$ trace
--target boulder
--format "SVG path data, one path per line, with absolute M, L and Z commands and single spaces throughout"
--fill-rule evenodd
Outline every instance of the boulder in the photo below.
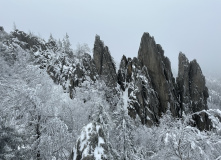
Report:
M 209 130 L 213 129 L 213 125 L 212 121 L 207 112 L 203 111 L 202 111 L 198 113 L 195 113 L 192 115 L 193 123 L 192 125 L 195 127 L 196 127 L 201 131 L 205 130 Z
M 191 124 L 196 127 L 200 130 L 202 131 L 205 130 L 216 130 L 220 135 L 221 121 L 221 111 L 218 109 L 210 109 L 208 110 L 204 110 L 197 112 L 196 111 L 193 115 L 192 113 L 192 122 Z

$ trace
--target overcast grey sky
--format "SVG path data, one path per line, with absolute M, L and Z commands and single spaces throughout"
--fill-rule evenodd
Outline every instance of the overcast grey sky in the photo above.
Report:
M 165 55 L 170 58 L 173 70 L 177 70 L 178 53 L 181 51 L 186 54 L 189 60 L 196 59 L 201 66 L 203 72 L 213 72 L 221 75 L 221 0 L 136 0 L 74 0 L 0 0 L 0 24 L 4 27 L 7 32 L 11 31 L 13 27 L 13 22 L 15 22 L 17 28 L 26 32 L 31 31 L 38 35 L 47 39 L 50 33 L 56 38 L 63 38 L 67 31 L 73 47 L 78 43 L 88 43 L 91 48 L 93 48 L 94 38 L 96 34 L 100 35 L 105 44 L 109 47 L 111 53 L 115 60 L 119 61 L 124 53 L 128 57 L 136 57 L 143 32 L 148 32 L 155 37 L 155 41 L 161 45 L 165 51 Z

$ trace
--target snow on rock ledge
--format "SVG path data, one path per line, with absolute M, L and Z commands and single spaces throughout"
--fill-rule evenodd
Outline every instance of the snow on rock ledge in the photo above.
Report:
M 218 109 L 210 109 L 208 110 L 204 110 L 197 112 L 196 112 L 192 115 L 193 123 L 194 121 L 193 126 L 196 126 L 199 130 L 203 131 L 204 130 L 210 130 L 214 129 L 217 130 L 218 133 L 221 133 L 221 111 Z

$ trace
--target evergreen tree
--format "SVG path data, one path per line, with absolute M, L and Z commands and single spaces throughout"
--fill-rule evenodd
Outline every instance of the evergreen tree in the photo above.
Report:
M 62 47 L 63 45 L 64 53 L 65 53 L 70 57 L 74 56 L 73 55 L 73 53 L 70 47 L 71 47 L 71 44 L 70 43 L 68 34 L 66 32 L 65 38 L 64 36 Z

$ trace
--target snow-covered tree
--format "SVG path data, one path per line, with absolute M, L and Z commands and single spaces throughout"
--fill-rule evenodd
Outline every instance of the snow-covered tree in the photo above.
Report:
M 194 159 L 198 160 L 205 159 L 217 159 L 220 155 L 219 150 L 221 146 L 221 137 L 213 132 L 200 131 L 196 128 L 189 125 L 191 119 L 191 115 L 185 116 L 181 119 L 173 118 L 169 110 L 167 112 L 160 121 L 161 122 L 159 126 L 154 128 L 153 136 L 154 135 L 153 139 L 156 144 L 156 150 L 151 159 L 178 159 L 182 160 L 189 159 Z
M 13 22 L 13 30 L 15 31 L 17 28 L 15 22 Z
M 2 71 L 2 75 L 0 79 L 1 104 L 0 109 L 1 117 L 4 118 L 4 125 L 1 125 L 5 133 L 8 133 L 8 140 L 13 138 L 15 142 L 14 146 L 6 145 L 2 146 L 8 148 L 7 150 L 11 151 L 10 155 L 17 155 L 17 153 L 27 153 L 23 155 L 24 159 L 52 159 L 53 157 L 60 159 L 67 157 L 73 145 L 71 138 L 71 133 L 68 129 L 68 127 L 64 122 L 59 115 L 63 111 L 61 107 L 70 107 L 71 103 L 71 99 L 63 91 L 62 87 L 54 84 L 52 80 L 44 70 L 39 69 L 39 67 L 30 63 L 29 58 L 30 54 L 24 52 L 18 48 L 15 63 L 10 65 L 0 57 Z M 21 137 L 19 141 L 12 135 L 16 134 L 18 138 Z M 2 137 L 2 143 L 7 138 Z M 70 115 L 71 118 L 74 115 Z
M 74 56 L 73 55 L 73 53 L 70 47 L 71 47 L 71 43 L 70 43 L 68 34 L 66 33 L 65 37 L 63 39 L 62 47 L 63 45 L 64 53 L 65 53 L 70 57 Z
M 90 53 L 91 52 L 89 47 L 88 44 L 85 43 L 83 44 L 78 43 L 76 47 L 75 54 L 76 55 L 79 57 L 83 56 L 85 53 Z

